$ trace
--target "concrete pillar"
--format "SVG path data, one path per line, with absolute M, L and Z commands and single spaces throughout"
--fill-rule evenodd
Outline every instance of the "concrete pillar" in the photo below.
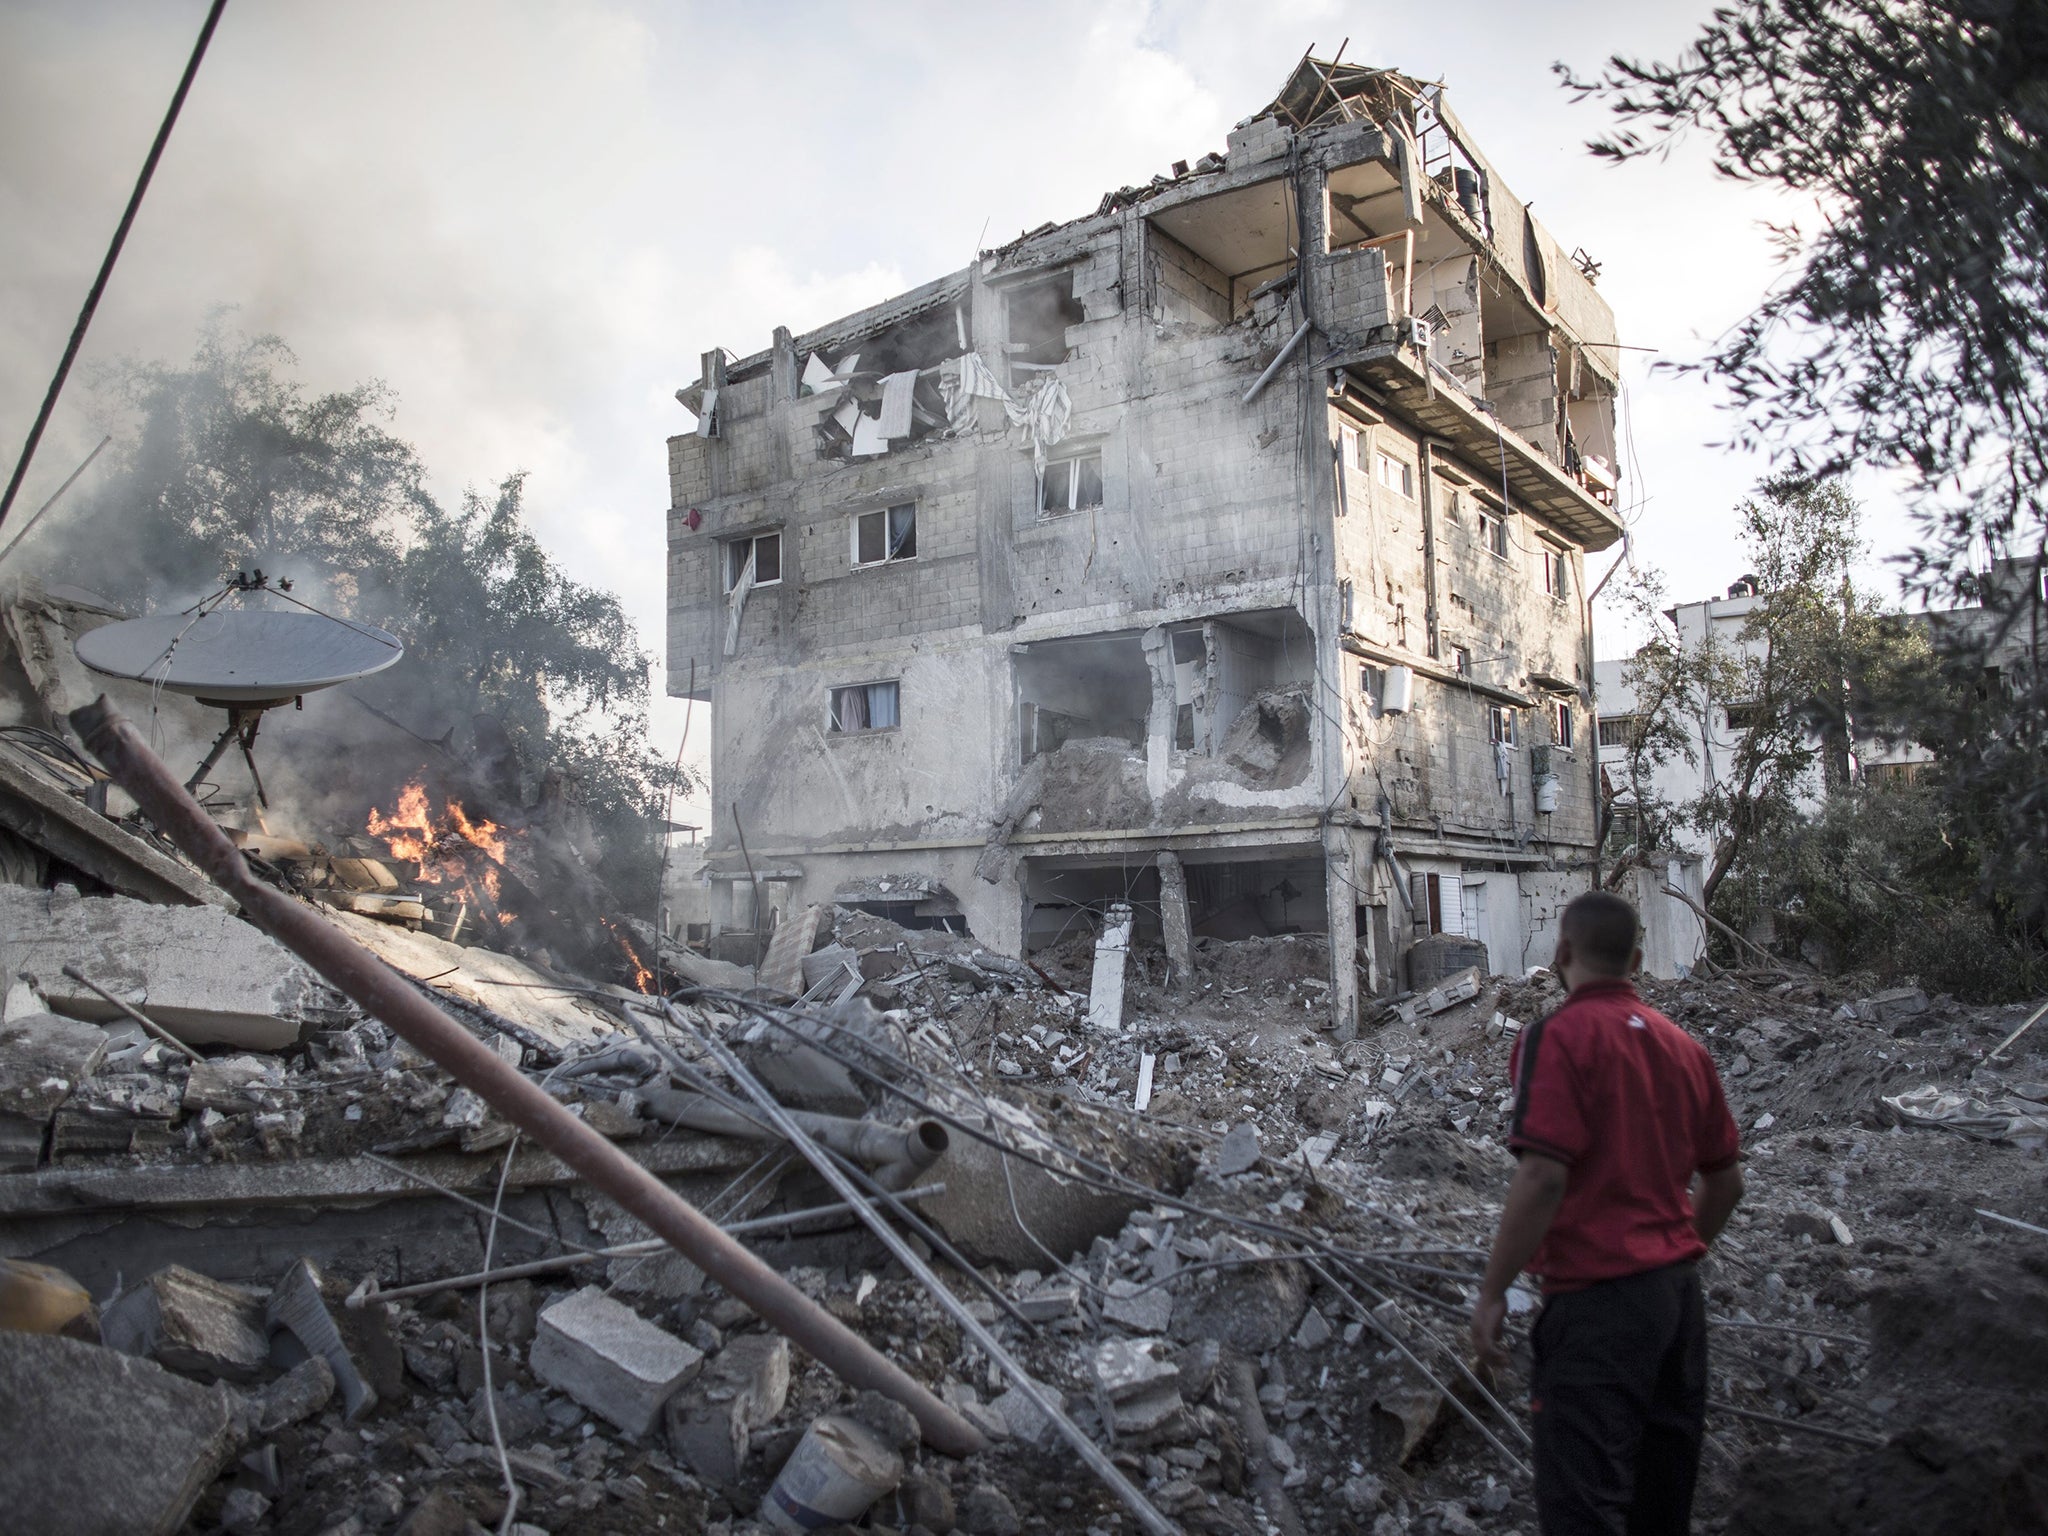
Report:
M 1352 873 L 1351 838 L 1347 828 L 1329 824 L 1324 830 L 1331 981 L 1331 1029 L 1339 1042 L 1356 1038 L 1358 1021 L 1358 991 L 1356 913 L 1357 893 Z
M 1177 854 L 1163 850 L 1157 856 L 1160 884 L 1161 916 L 1168 963 L 1168 986 L 1171 993 L 1185 996 L 1192 988 L 1192 939 L 1185 873 Z

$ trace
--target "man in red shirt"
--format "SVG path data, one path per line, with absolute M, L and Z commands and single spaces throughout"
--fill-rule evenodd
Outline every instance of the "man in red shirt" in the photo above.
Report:
M 1531 1404 L 1538 1517 L 1545 1536 L 1652 1536 L 1689 1532 L 1708 1384 L 1706 1318 L 1696 1266 L 1743 1194 L 1738 1137 L 1716 1070 L 1703 1047 L 1644 1002 L 1629 979 L 1642 961 L 1636 912 L 1618 896 L 1594 891 L 1573 900 L 1563 912 L 1552 969 L 1570 993 L 1562 1007 L 1523 1031 L 1515 1049 L 1509 1145 L 1519 1159 L 1471 1323 L 1474 1345 L 1485 1364 L 1506 1363 L 1501 1343 L 1508 1286 L 1525 1267 L 1541 1278 L 1545 1302 L 1532 1330 Z

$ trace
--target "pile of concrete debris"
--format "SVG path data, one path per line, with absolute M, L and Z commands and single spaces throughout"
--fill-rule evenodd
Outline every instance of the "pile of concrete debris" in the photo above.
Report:
M 987 1441 L 967 1460 L 936 1455 L 901 1402 L 850 1388 L 392 1033 L 223 909 L 0 888 L 0 957 L 12 982 L 0 1035 L 0 1434 L 10 1446 L 0 1494 L 32 1529 L 328 1533 L 785 1529 L 818 1509 L 861 1529 L 996 1536 L 1027 1531 L 1533 1531 L 1520 1386 L 1468 1370 L 1461 1326 L 1511 1161 L 1501 1142 L 1513 1037 L 1559 999 L 1549 978 L 1448 977 L 1346 1042 L 1325 1033 L 1320 941 L 1304 936 L 1197 944 L 1189 977 L 1104 930 L 1020 962 L 848 908 L 801 913 L 754 973 L 673 950 L 669 1007 L 392 926 L 337 916 L 496 1051 L 940 1397 Z M 2040 1518 L 2044 1467 L 2026 1407 L 2048 1362 L 2041 1164 L 2048 1066 L 2020 1014 L 1783 973 L 1654 985 L 1652 997 L 1716 1053 L 1748 1141 L 1752 1194 L 1708 1268 L 1716 1350 L 1703 1524 L 1747 1531 L 1959 1528 L 1990 1499 Z M 741 1095 L 744 1079 L 803 1116 L 798 1129 L 863 1177 L 851 1203 Z M 1104 940 L 1117 959 L 1113 1018 L 1097 994 Z M 942 1296 L 876 1237 L 886 1223 Z

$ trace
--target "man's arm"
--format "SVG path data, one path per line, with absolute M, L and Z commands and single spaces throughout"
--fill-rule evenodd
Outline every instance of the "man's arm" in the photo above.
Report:
M 1743 1194 L 1745 1186 L 1741 1167 L 1738 1161 L 1710 1172 L 1701 1172 L 1693 1192 L 1694 1224 L 1701 1241 L 1711 1244 L 1723 1229 Z
M 1536 1253 L 1565 1195 L 1570 1172 L 1564 1162 L 1524 1149 L 1509 1187 L 1504 1210 L 1472 1317 L 1471 1329 L 1475 1352 L 1482 1363 L 1498 1367 L 1507 1363 L 1500 1341 L 1506 1314 L 1506 1289 Z

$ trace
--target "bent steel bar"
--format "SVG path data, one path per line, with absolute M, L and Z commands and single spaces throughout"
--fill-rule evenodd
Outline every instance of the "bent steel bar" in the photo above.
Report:
M 104 696 L 69 717 L 85 744 L 163 833 L 240 905 L 252 920 L 334 985 L 467 1086 L 581 1177 L 614 1200 L 852 1388 L 872 1388 L 905 1406 L 917 1420 L 928 1445 L 959 1458 L 983 1450 L 986 1438 L 972 1424 L 805 1295 L 416 992 L 396 971 L 321 918 L 312 908 L 254 879 L 239 852 Z

